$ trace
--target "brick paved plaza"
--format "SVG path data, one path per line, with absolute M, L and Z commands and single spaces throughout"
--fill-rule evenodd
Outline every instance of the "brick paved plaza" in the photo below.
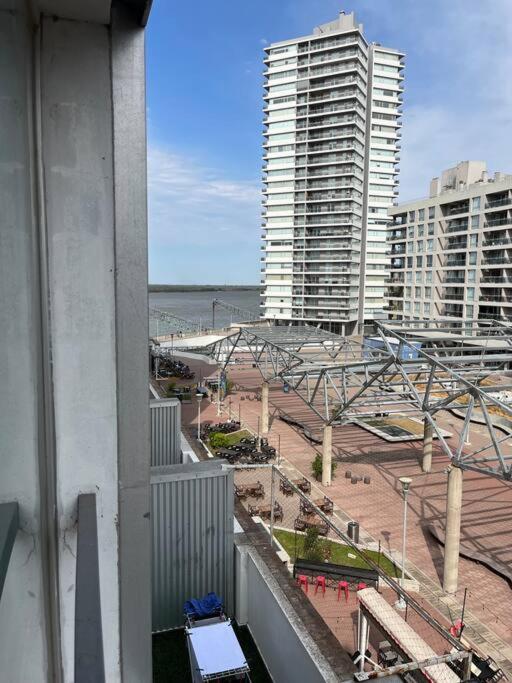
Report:
M 357 520 L 363 529 L 390 551 L 401 551 L 402 515 L 402 500 L 398 478 L 405 475 L 413 479 L 410 496 L 407 557 L 422 576 L 437 588 L 442 584 L 443 548 L 431 538 L 426 529 L 427 524 L 437 523 L 444 527 L 448 459 L 435 444 L 432 471 L 429 475 L 422 472 L 420 464 L 422 441 L 390 443 L 356 426 L 350 425 L 333 429 L 333 454 L 339 465 L 332 485 L 323 491 L 351 518 Z M 477 473 L 465 471 L 464 476 L 462 523 L 462 542 L 505 563 L 512 563 L 512 485 Z M 464 588 L 468 591 L 467 610 L 511 648 L 503 655 L 512 660 L 512 613 L 510 609 L 511 589 L 507 582 L 483 566 L 462 558 L 460 562 L 458 600 L 462 602 Z M 279 411 L 293 416 L 314 433 L 319 433 L 320 422 L 295 393 L 284 393 L 281 384 L 276 382 L 270 386 L 270 426 L 269 441 L 274 446 L 280 445 L 283 458 L 306 477 L 311 478 L 311 462 L 322 446 L 309 441 L 300 429 L 292 427 L 276 416 Z M 224 420 L 229 405 L 233 418 L 241 415 L 242 422 L 256 433 L 262 404 L 254 399 L 261 386 L 261 375 L 257 369 L 240 366 L 229 366 L 229 376 L 235 386 L 224 406 Z M 459 433 L 463 422 L 456 417 L 446 413 L 437 421 L 441 427 L 453 433 Z M 197 424 L 197 405 L 183 405 L 183 424 Z M 197 374 L 204 377 L 215 373 L 216 367 L 199 361 L 190 361 Z M 371 477 L 371 485 L 353 484 L 345 476 L 346 470 Z M 482 427 L 472 425 L 470 439 L 473 447 L 485 444 Z M 203 400 L 202 419 L 216 421 L 216 407 Z M 461 615 L 454 612 L 453 621 Z

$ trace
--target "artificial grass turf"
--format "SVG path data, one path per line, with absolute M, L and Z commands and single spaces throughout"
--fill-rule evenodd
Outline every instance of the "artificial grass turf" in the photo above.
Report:
M 361 556 L 349 546 L 322 538 L 320 542 L 327 545 L 331 551 L 329 562 L 342 565 L 368 569 L 371 568 Z M 303 548 L 304 536 L 295 532 L 277 529 L 274 529 L 274 533 L 277 539 L 293 561 L 297 558 L 303 557 Z M 367 550 L 365 551 L 374 562 L 379 565 L 381 569 L 393 578 L 397 578 L 401 577 L 401 569 L 397 567 L 394 563 L 381 553 L 380 556 L 378 551 Z M 349 554 L 355 556 L 350 558 Z

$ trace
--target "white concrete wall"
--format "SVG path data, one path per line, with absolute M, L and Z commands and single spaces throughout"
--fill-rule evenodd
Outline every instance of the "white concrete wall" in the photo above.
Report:
M 149 412 L 147 382 L 147 272 L 145 150 L 144 35 L 130 12 L 115 8 L 111 27 L 99 22 L 45 18 L 23 13 L 29 4 L 19 2 L 14 11 L 0 11 L 0 292 L 0 502 L 19 501 L 20 525 L 0 605 L 0 680 L 10 683 L 67 683 L 74 680 L 75 586 L 78 494 L 96 493 L 105 680 L 110 683 L 151 681 L 149 469 Z
M 239 624 L 247 625 L 271 676 L 276 683 L 295 683 L 300 680 L 315 683 L 334 682 L 339 680 L 303 625 L 272 574 L 260 558 L 255 550 L 247 546 L 235 546 L 235 588 L 236 618 Z
M 18 500 L 20 508 L 20 528 L 13 551 L 0 604 L 0 679 L 15 683 L 45 681 L 46 655 L 39 506 L 38 433 L 40 377 L 38 365 L 37 318 L 37 274 L 34 270 L 33 251 L 35 238 L 32 209 L 31 148 L 27 133 L 30 128 L 30 104 L 28 88 L 31 82 L 30 43 L 23 15 L 1 10 L 0 20 L 0 329 L 0 502 Z
M 42 115 L 48 243 L 56 448 L 57 489 L 60 534 L 59 543 L 59 567 L 63 666 L 65 680 L 73 680 L 74 648 L 74 598 L 76 527 L 76 500 L 80 492 L 97 492 L 99 558 L 106 681 L 120 681 L 118 620 L 119 596 L 117 563 L 118 545 L 116 522 L 118 513 L 115 324 L 112 122 L 109 30 L 105 26 L 47 18 L 43 22 L 41 75 L 43 85 Z

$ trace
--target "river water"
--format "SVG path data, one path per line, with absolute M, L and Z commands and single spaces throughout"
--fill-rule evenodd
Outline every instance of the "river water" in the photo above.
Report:
M 157 309 L 161 311 L 167 311 L 181 318 L 202 324 L 202 328 L 212 328 L 212 303 L 214 299 L 218 299 L 226 303 L 251 312 L 259 316 L 260 294 L 258 290 L 238 290 L 234 289 L 225 291 L 197 291 L 175 292 L 150 292 L 149 297 L 149 303 L 150 309 Z M 216 305 L 215 314 L 215 328 L 228 326 L 232 322 L 240 321 L 241 317 Z M 169 334 L 177 331 L 178 325 L 158 321 L 158 334 Z M 157 322 L 150 317 L 150 335 L 157 335 Z

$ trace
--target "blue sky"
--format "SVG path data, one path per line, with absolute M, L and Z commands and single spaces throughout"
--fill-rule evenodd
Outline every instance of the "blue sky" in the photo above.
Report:
M 403 141 L 400 168 L 400 200 L 426 195 L 430 178 L 458 161 L 473 158 L 487 161 L 490 170 L 512 171 L 512 0 L 346 0 L 198 0 L 186 2 L 154 0 L 147 35 L 148 178 L 149 196 L 149 280 L 155 283 L 258 284 L 260 263 L 261 183 L 262 60 L 264 44 L 311 33 L 314 26 L 335 18 L 340 10 L 355 11 L 368 39 L 406 52 Z

